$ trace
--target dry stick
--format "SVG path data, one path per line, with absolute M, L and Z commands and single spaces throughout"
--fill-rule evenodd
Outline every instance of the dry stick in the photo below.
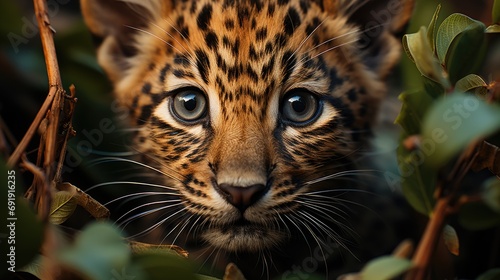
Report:
M 420 280 L 425 279 L 428 267 L 435 248 L 441 235 L 445 220 L 449 213 L 449 209 L 450 197 L 446 197 L 438 199 L 433 213 L 426 228 L 412 261 L 414 266 L 409 272 L 405 279 L 410 280 Z
M 52 103 L 57 92 L 57 87 L 51 87 L 48 95 L 37 114 L 34 120 L 30 126 L 22 139 L 14 151 L 9 158 L 7 164 L 8 168 L 13 168 L 19 161 L 22 155 L 25 151 L 29 143 L 33 137 Z
M 38 212 L 43 220 L 47 220 L 49 216 L 52 197 L 52 186 L 61 179 L 54 176 L 56 172 L 54 163 L 57 158 L 56 154 L 58 150 L 56 146 L 58 142 L 58 134 L 60 117 L 64 103 L 63 95 L 65 94 L 62 85 L 53 38 L 53 33 L 47 13 L 45 0 L 34 0 L 34 8 L 37 21 L 45 59 L 50 90 L 49 95 L 52 93 L 53 97 L 50 110 L 44 115 L 47 122 L 47 127 L 44 133 L 43 141 L 43 161 L 41 162 L 44 170 L 46 181 L 36 186 L 38 188 L 36 191 L 38 205 Z M 36 121 L 42 121 L 37 119 Z
M 457 193 L 460 183 L 465 175 L 473 165 L 477 158 L 477 146 L 482 142 L 478 140 L 473 142 L 463 151 L 448 178 L 437 187 L 438 198 L 432 214 L 430 217 L 423 236 L 419 243 L 417 250 L 412 260 L 414 267 L 408 273 L 405 280 L 418 280 L 425 279 L 431 259 L 442 233 L 446 218 L 452 213 L 458 211 L 459 207 L 468 202 L 466 198 L 457 197 Z M 445 185 L 450 187 L 447 193 L 443 193 Z M 472 197 L 469 201 L 473 201 Z
M 7 163 L 8 168 L 13 168 L 19 161 L 26 148 L 45 116 L 50 106 L 54 109 L 54 103 L 59 105 L 62 92 L 61 82 L 55 49 L 53 41 L 52 30 L 50 27 L 50 23 L 46 9 L 44 0 L 34 0 L 35 14 L 37 19 L 47 70 L 50 89 L 49 93 L 47 97 L 25 135 L 10 157 Z

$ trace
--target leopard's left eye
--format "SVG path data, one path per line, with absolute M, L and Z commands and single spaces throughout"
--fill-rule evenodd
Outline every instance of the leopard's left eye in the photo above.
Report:
M 207 103 L 206 97 L 200 90 L 196 89 L 183 89 L 173 96 L 172 104 L 171 108 L 175 116 L 182 121 L 189 122 L 194 122 L 204 117 L 206 113 Z
M 314 119 L 318 114 L 320 107 L 319 102 L 316 96 L 312 93 L 304 89 L 297 89 L 291 91 L 286 94 L 282 100 L 282 114 L 285 120 L 297 125 L 304 125 L 308 123 Z

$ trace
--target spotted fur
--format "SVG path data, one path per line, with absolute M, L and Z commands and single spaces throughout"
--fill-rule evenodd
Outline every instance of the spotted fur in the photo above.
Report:
M 318 179 L 325 186 L 326 176 L 353 169 L 352 162 L 363 148 L 386 88 L 383 80 L 399 57 L 400 46 L 392 34 L 401 29 L 408 19 L 412 1 L 360 1 L 252 0 L 148 1 L 82 0 L 82 9 L 88 26 L 99 41 L 98 58 L 113 84 L 116 98 L 129 109 L 131 125 L 138 128 L 135 146 L 145 163 L 162 171 L 162 184 L 173 188 L 182 202 L 180 215 L 186 222 L 183 227 L 194 229 L 188 234 L 212 247 L 231 253 L 260 252 L 280 247 L 305 231 L 315 236 L 338 236 L 329 225 L 338 223 L 335 218 L 336 206 L 332 202 L 313 199 Z M 172 109 L 176 97 L 186 89 L 198 92 L 207 100 L 206 113 L 195 121 L 184 122 Z M 316 115 L 306 122 L 295 122 L 284 116 L 285 98 L 294 92 L 304 92 L 318 103 Z M 238 207 L 231 191 L 243 192 L 257 185 L 262 186 L 244 207 Z M 327 189 L 344 188 L 342 184 L 328 180 Z M 228 184 L 232 188 L 229 192 L 224 189 Z M 377 21 L 383 15 L 386 21 Z

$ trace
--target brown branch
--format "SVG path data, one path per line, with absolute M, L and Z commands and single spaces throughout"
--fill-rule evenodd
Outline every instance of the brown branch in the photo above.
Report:
M 19 161 L 22 155 L 25 151 L 29 143 L 38 129 L 48 110 L 52 103 L 57 92 L 58 91 L 56 87 L 51 87 L 48 95 L 37 114 L 34 120 L 30 126 L 22 139 L 14 151 L 9 158 L 7 162 L 8 168 L 13 168 Z
M 44 0 L 34 0 L 34 4 L 35 12 L 39 28 L 46 65 L 48 76 L 49 86 L 61 87 L 61 80 L 59 68 L 54 44 L 53 35 L 53 30 L 51 27 L 50 22 L 46 8 Z
M 426 279 L 426 276 L 433 253 L 437 245 L 443 229 L 446 218 L 449 213 L 449 208 L 450 198 L 448 197 L 438 199 L 432 215 L 427 225 L 423 236 L 418 245 L 417 250 L 412 260 L 414 266 L 408 273 L 405 280 L 417 280 Z

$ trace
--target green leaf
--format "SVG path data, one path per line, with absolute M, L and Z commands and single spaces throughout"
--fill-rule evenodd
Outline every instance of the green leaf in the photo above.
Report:
M 391 279 L 400 275 L 404 272 L 408 270 L 412 265 L 411 261 L 404 259 L 396 257 L 390 256 L 384 256 L 375 259 L 371 261 L 365 266 L 361 272 L 361 279 L 378 280 L 384 280 Z
M 412 207 L 419 212 L 425 215 L 429 215 L 431 213 L 435 203 L 435 200 L 433 196 L 436 183 L 437 173 L 425 163 L 425 154 L 422 150 L 418 149 L 410 151 L 400 145 L 397 150 L 399 167 L 402 178 L 402 188 L 403 194 Z
M 493 177 L 485 182 L 483 185 L 484 190 L 482 193 L 482 197 L 485 203 L 493 210 L 499 213 L 500 213 L 500 179 L 496 177 Z
M 463 78 L 458 81 L 455 85 L 455 91 L 463 93 L 471 91 L 479 95 L 485 95 L 488 91 L 488 86 L 484 80 L 479 76 L 474 74 L 470 74 Z
M 491 228 L 500 225 L 500 215 L 489 207 L 483 203 L 469 203 L 462 206 L 459 211 L 458 220 L 462 226 L 470 230 L 483 230 Z
M 16 267 L 20 268 L 28 264 L 37 257 L 44 238 L 44 227 L 42 223 L 24 198 L 18 197 L 16 200 L 16 210 L 15 210 L 17 221 L 12 221 L 15 225 L 15 244 L 10 244 L 15 247 L 15 251 Z M 11 224 L 11 221 L 7 221 L 7 225 Z M 6 228 L 10 230 L 9 227 Z
M 495 0 L 493 6 L 492 13 L 492 17 L 493 23 L 500 23 L 500 0 Z
M 141 279 L 156 280 L 163 280 L 167 274 L 169 279 L 177 279 L 196 280 L 201 279 L 194 274 L 195 270 L 191 263 L 175 254 L 166 252 L 157 251 L 134 255 L 132 259 L 132 268 L 136 271 L 141 271 L 144 277 Z
M 75 210 L 77 206 L 77 202 L 73 194 L 67 191 L 59 191 L 54 194 L 49 217 L 50 222 L 58 225 L 63 223 L 72 215 Z
M 426 93 L 434 99 L 436 99 L 443 96 L 445 94 L 445 90 L 443 86 L 437 82 L 430 79 L 426 77 L 422 77 L 423 79 L 424 89 Z
M 399 99 L 402 103 L 402 107 L 400 112 L 395 121 L 395 123 L 400 125 L 404 130 L 407 136 L 411 135 L 420 134 L 421 128 L 421 121 L 423 117 L 432 103 L 433 102 L 433 98 L 429 96 L 426 92 L 422 91 L 408 91 L 410 92 L 405 92 L 399 95 Z
M 445 65 L 449 75 L 449 79 L 453 84 L 462 77 L 473 72 L 477 71 L 482 62 L 485 52 L 485 38 L 484 34 L 486 26 L 481 22 L 474 20 L 462 14 L 453 14 L 445 19 L 439 28 L 437 33 L 436 46 L 436 50 L 441 64 Z
M 423 121 L 422 128 L 422 141 L 428 142 L 430 146 L 426 155 L 428 159 L 427 163 L 436 168 L 442 167 L 444 165 L 461 150 L 474 140 L 485 137 L 500 129 L 500 108 L 495 105 L 488 104 L 473 95 L 455 93 L 440 100 L 432 106 Z
M 435 56 L 427 36 L 427 31 L 426 27 L 421 27 L 417 33 L 407 34 L 403 36 L 403 48 L 410 59 L 415 63 L 417 68 L 423 76 L 427 77 L 441 84 L 446 88 L 450 87 L 447 74 L 444 70 Z
M 500 279 L 500 268 L 493 268 L 495 269 L 491 269 L 484 273 L 479 276 L 476 280 L 496 280 Z M 499 2 L 498 0 L 497 2 Z
M 436 28 L 436 24 L 438 19 L 439 13 L 441 9 L 441 5 L 440 3 L 437 7 L 435 12 L 428 27 L 428 35 L 427 33 L 428 41 L 429 41 L 432 48 L 432 51 L 435 52 L 435 42 Z
M 485 31 L 487 33 L 500 33 L 500 25 L 498 24 L 494 24 L 489 26 L 488 26 Z
M 446 225 L 443 230 L 443 238 L 446 246 L 450 252 L 454 255 L 458 256 L 459 254 L 459 241 L 458 236 L 455 230 L 452 226 L 448 225 Z
M 457 36 L 458 36 L 465 31 L 473 29 L 478 28 L 478 26 L 485 26 L 481 22 L 474 20 L 469 17 L 462 14 L 455 13 L 446 18 L 442 23 L 438 29 L 437 33 L 436 44 L 436 50 L 439 60 L 442 64 L 446 64 L 446 60 L 449 50 L 450 46 Z
M 118 230 L 114 227 L 107 223 L 97 222 L 86 227 L 77 237 L 73 246 L 65 249 L 58 253 L 58 258 L 59 262 L 71 267 L 91 279 L 111 279 L 116 278 L 116 274 L 120 275 L 129 261 L 130 255 L 130 251 L 129 247 L 124 241 Z

